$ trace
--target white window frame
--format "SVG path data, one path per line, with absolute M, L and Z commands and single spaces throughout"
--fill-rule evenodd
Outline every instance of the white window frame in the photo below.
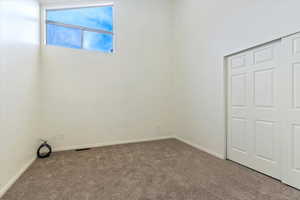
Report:
M 113 31 L 111 32 L 98 29 L 89 28 L 75 25 L 72 25 L 54 22 L 53 23 L 50 21 L 51 24 L 55 24 L 69 28 L 74 28 L 79 29 L 83 31 L 85 30 L 88 31 L 101 33 L 110 34 L 113 36 L 113 52 L 107 53 L 108 52 L 94 51 L 92 52 L 96 52 L 108 54 L 115 54 L 116 52 L 116 25 L 115 20 L 116 22 L 115 7 L 115 2 L 109 1 L 110 2 L 92 3 L 76 3 L 78 4 L 70 3 L 62 3 L 64 4 L 58 3 L 51 3 L 45 4 L 41 6 L 41 45 L 44 46 L 48 46 L 47 43 L 47 10 L 58 10 L 77 9 L 81 8 L 98 7 L 111 6 L 113 10 Z M 83 50 L 90 51 L 83 48 L 78 49 Z M 83 38 L 82 37 L 81 43 L 82 45 L 83 39 Z M 56 46 L 54 47 L 58 47 L 60 46 Z M 83 37 L 83 33 L 82 36 Z

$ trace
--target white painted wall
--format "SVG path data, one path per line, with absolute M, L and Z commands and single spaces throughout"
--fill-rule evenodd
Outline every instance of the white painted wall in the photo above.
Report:
M 170 47 L 171 37 L 171 4 L 169 0 L 115 0 L 116 27 L 116 52 L 112 54 L 82 50 L 77 50 L 51 46 L 43 46 L 42 53 L 43 66 L 42 73 L 42 94 L 43 132 L 45 136 L 56 149 L 61 149 L 102 144 L 109 144 L 163 137 L 172 134 L 171 125 L 173 117 L 172 100 L 170 95 L 172 84 L 172 72 Z
M 34 159 L 37 140 L 38 101 L 39 47 L 39 8 L 37 3 L 33 0 L 1 0 L 0 3 L 0 139 L 0 196 L 4 193 L 7 188 L 12 184 L 14 180 L 30 162 Z
M 178 118 L 176 130 L 178 135 L 184 139 L 193 143 L 213 153 L 224 156 L 225 152 L 225 141 L 224 86 L 224 82 L 223 57 L 228 54 L 275 39 L 294 32 L 300 31 L 300 14 L 299 10 L 300 4 L 300 0 L 229 0 L 225 1 L 213 0 L 175 0 L 174 11 L 175 15 L 174 30 L 174 39 L 173 48 L 177 49 L 175 56 L 176 60 L 173 62 L 177 64 L 176 82 L 177 94 L 176 100 L 178 105 L 176 110 Z
M 32 0 L 2 0 L 0 10 L 1 91 L 0 95 L 1 109 L 1 135 L 0 150 L 1 167 L 0 176 L 0 191 L 34 155 L 37 137 L 44 136 L 57 149 L 61 149 L 81 145 L 107 144 L 163 137 L 175 134 L 191 143 L 223 157 L 225 148 L 225 132 L 223 56 L 300 30 L 299 11 L 300 2 L 296 0 L 254 0 L 202 1 L 196 0 L 115 0 L 116 12 L 116 54 L 111 54 L 46 46 L 42 46 L 42 67 L 40 72 L 38 67 L 39 41 L 38 5 Z M 39 100 L 41 100 L 41 124 L 39 120 L 38 110 Z M 60 0 L 47 0 L 47 2 L 57 2 Z M 40 123 L 39 136 L 36 132 Z

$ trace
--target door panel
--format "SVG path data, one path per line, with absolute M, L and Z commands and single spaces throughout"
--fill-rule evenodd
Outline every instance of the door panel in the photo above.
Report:
M 228 58 L 228 132 L 228 158 L 259 171 L 276 178 L 280 178 L 280 144 L 279 140 L 280 120 L 280 116 L 278 111 L 277 88 L 277 76 L 279 65 L 279 42 L 273 42 L 273 43 L 232 56 Z
M 228 61 L 228 65 L 229 75 L 228 80 L 229 82 L 228 93 L 230 97 L 230 109 L 227 111 L 230 112 L 230 117 L 228 123 L 228 128 L 231 133 L 228 138 L 229 153 L 232 159 L 242 164 L 247 165 L 249 160 L 249 135 L 250 127 L 248 118 L 249 114 L 249 98 L 248 100 L 250 86 L 249 81 L 250 74 L 246 71 L 248 66 L 252 59 L 246 54 L 240 54 L 232 57 Z
M 244 72 L 243 74 L 233 75 L 232 78 L 232 106 L 245 106 L 246 104 L 246 75 Z
M 269 46 L 265 48 L 261 48 L 257 50 L 254 50 L 254 63 L 256 64 L 264 62 L 273 60 L 274 58 L 274 48 L 273 46 Z
M 292 136 L 291 140 L 293 141 L 292 150 L 292 163 L 293 163 L 292 167 L 296 172 L 300 173 L 300 158 L 299 154 L 300 150 L 300 124 L 295 124 L 294 123 L 292 132 Z
M 295 63 L 293 66 L 293 78 L 292 76 L 293 82 L 293 86 L 292 84 L 293 90 L 293 100 L 294 108 L 299 109 L 300 109 L 300 63 Z
M 292 42 L 291 40 L 293 47 L 292 45 L 292 50 L 294 55 L 300 54 L 300 37 L 296 36 L 297 37 L 293 36 L 292 37 Z M 287 40 L 286 39 L 288 40 L 289 39 L 287 38 L 283 40 Z
M 265 161 L 269 162 L 273 162 L 274 160 L 274 143 L 275 129 L 274 122 L 266 121 L 256 121 L 255 128 L 255 152 L 255 156 L 259 159 L 265 160 Z
M 282 65 L 285 67 L 280 70 L 281 78 L 281 91 L 282 97 L 280 100 L 283 108 L 282 115 L 285 117 L 282 119 L 284 124 L 282 133 L 283 147 L 283 151 L 282 153 L 284 161 L 283 164 L 283 182 L 292 186 L 300 189 L 300 34 L 297 34 L 287 37 L 282 40 Z
M 241 56 L 233 58 L 231 61 L 231 67 L 233 68 L 244 67 L 246 64 L 246 57 L 243 55 L 241 55 Z
M 246 127 L 247 123 L 245 119 L 237 118 L 232 118 L 232 148 L 236 151 L 238 151 L 245 154 L 247 153 L 247 147 L 246 145 L 247 141 L 246 132 Z
M 271 69 L 267 69 L 255 71 L 254 74 L 254 92 L 255 106 L 266 107 L 272 107 L 274 103 L 274 83 L 273 85 L 274 79 L 274 70 L 272 67 Z

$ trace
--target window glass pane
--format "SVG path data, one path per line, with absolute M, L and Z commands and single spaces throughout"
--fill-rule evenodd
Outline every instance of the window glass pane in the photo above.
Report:
M 83 47 L 84 49 L 93 50 L 98 50 L 104 52 L 113 52 L 113 35 L 107 34 L 103 34 L 94 32 L 84 31 Z
M 51 24 L 47 24 L 47 44 L 51 45 L 55 45 L 73 48 L 81 48 L 81 37 L 82 31 L 78 29 L 68 28 Z
M 78 8 L 74 9 L 54 10 L 48 10 L 47 13 L 47 20 L 48 20 L 69 24 L 87 27 L 89 28 L 100 29 L 112 32 L 113 30 L 113 7 L 111 6 L 101 6 L 103 7 L 98 7 Z

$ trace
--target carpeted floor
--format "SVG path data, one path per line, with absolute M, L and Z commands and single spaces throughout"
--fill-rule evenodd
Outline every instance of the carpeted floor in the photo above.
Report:
M 229 161 L 220 160 L 174 139 L 150 142 L 121 145 L 93 149 L 80 152 L 70 151 L 55 153 L 51 158 L 43 160 L 37 160 L 24 174 L 1 200 L 300 200 L 300 191 L 287 186 L 271 178 Z

